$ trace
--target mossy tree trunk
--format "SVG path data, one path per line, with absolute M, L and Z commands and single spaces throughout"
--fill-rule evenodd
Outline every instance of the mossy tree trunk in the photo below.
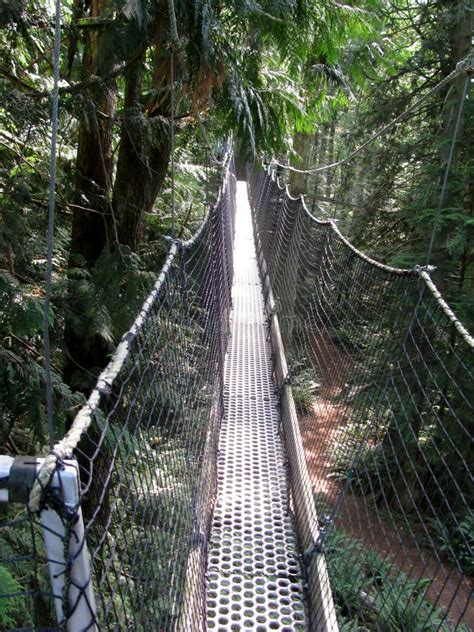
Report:
M 163 184 L 168 168 L 171 152 L 169 126 L 169 95 L 165 95 L 165 106 L 158 108 L 149 107 L 145 112 L 141 106 L 141 99 L 143 76 L 143 63 L 140 68 L 132 70 L 126 77 L 124 121 L 122 127 L 116 178 L 113 193 L 113 207 L 118 226 L 118 239 L 121 244 L 126 244 L 135 252 L 143 241 L 146 213 L 151 212 L 157 196 Z
M 69 261 L 70 276 L 69 287 L 69 316 L 66 320 L 65 333 L 65 342 L 67 353 L 64 370 L 64 379 L 70 385 L 77 386 L 76 375 L 95 367 L 102 367 L 106 360 L 107 347 L 100 335 L 88 340 L 76 316 L 82 312 L 82 283 L 74 277 L 74 269 L 83 267 L 87 270 L 91 270 L 104 249 L 113 242 L 113 232 L 111 194 L 113 167 L 113 125 L 116 103 L 116 85 L 113 81 L 91 85 L 82 96 L 84 103 L 84 116 L 78 131 L 78 146 L 76 158 L 76 177 Z M 86 78 L 101 76 L 101 62 L 106 36 L 100 28 L 86 30 L 82 66 Z M 96 18 L 106 15 L 110 8 L 111 0 L 94 0 L 90 7 L 90 16 Z M 84 391 L 90 390 L 88 383 L 84 382 Z
M 115 127 L 117 90 L 114 80 L 94 84 L 88 88 L 84 120 L 79 130 L 78 148 L 76 160 L 76 188 L 70 250 L 70 316 L 66 324 L 65 337 L 68 356 L 65 365 L 64 378 L 69 384 L 74 385 L 75 377 L 92 373 L 90 380 L 81 380 L 81 387 L 87 393 L 96 374 L 106 363 L 112 347 L 99 335 L 90 335 L 76 316 L 85 312 L 81 280 L 73 277 L 73 268 L 80 266 L 92 272 L 102 252 L 126 245 L 137 252 L 144 239 L 146 213 L 151 211 L 165 179 L 170 159 L 170 53 L 167 47 L 168 21 L 162 14 L 152 29 L 153 39 L 144 41 L 139 49 L 134 51 L 124 78 L 124 94 L 119 133 Z M 109 34 L 99 23 L 97 27 L 88 28 L 85 35 L 82 65 L 86 78 L 104 77 L 104 64 L 111 65 L 106 56 L 110 47 Z M 112 0 L 93 0 L 90 6 L 90 18 L 107 18 L 111 9 Z M 149 76 L 145 86 L 144 76 L 148 71 L 147 49 L 152 52 L 152 71 L 153 99 L 145 98 L 145 91 L 149 91 Z M 115 171 L 114 144 L 117 157 Z
M 308 134 L 304 132 L 295 132 L 293 139 L 293 148 L 300 158 L 294 166 L 302 170 L 308 169 L 309 165 L 312 148 L 314 140 L 314 135 Z M 289 181 L 290 191 L 294 197 L 307 192 L 307 188 L 308 174 L 295 172 L 290 172 Z

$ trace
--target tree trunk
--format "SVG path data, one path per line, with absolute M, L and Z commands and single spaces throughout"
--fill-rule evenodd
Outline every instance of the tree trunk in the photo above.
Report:
M 144 42 L 143 53 L 129 69 L 125 77 L 125 89 L 122 125 L 115 180 L 112 184 L 114 164 L 112 122 L 115 108 L 116 86 L 112 84 L 93 88 L 89 94 L 93 103 L 92 123 L 83 123 L 79 131 L 79 143 L 77 157 L 77 183 L 76 204 L 73 219 L 70 259 L 70 268 L 83 264 L 91 271 L 104 250 L 120 243 L 137 251 L 143 240 L 146 214 L 151 211 L 165 178 L 170 158 L 169 124 L 170 116 L 170 54 L 167 48 L 168 34 L 168 21 L 161 16 L 156 25 L 153 41 L 153 84 L 155 101 L 145 103 L 142 92 L 148 42 Z M 65 369 L 65 378 L 69 385 L 78 369 L 95 373 L 105 365 L 110 345 L 99 336 L 87 337 L 83 327 L 74 322 L 66 323 L 65 339 L 69 357 Z M 88 31 L 83 63 L 87 75 L 101 76 L 100 60 L 106 57 L 104 47 L 110 34 L 99 29 Z M 73 314 L 83 314 L 86 306 L 80 292 L 75 292 L 82 282 L 70 280 L 70 303 Z M 107 17 L 112 0 L 91 0 L 90 17 Z M 82 379 L 84 392 L 90 389 Z
M 114 112 L 115 102 L 115 92 L 113 88 L 108 88 L 97 103 L 97 113 L 90 129 L 84 122 L 79 131 L 78 149 L 76 164 L 76 192 L 72 226 L 70 256 L 70 265 L 75 266 L 80 262 L 78 256 L 82 259 L 88 269 L 92 267 L 104 249 L 113 242 L 110 199 L 110 189 L 113 163 L 112 158 L 112 133 L 110 123 Z
M 296 167 L 303 170 L 308 168 L 314 137 L 315 136 L 301 132 L 295 132 L 293 139 L 293 146 L 296 153 L 301 157 Z M 295 172 L 290 172 L 289 181 L 290 191 L 294 197 L 307 192 L 307 186 L 308 174 L 303 174 Z
M 170 98 L 171 78 L 171 61 L 170 54 L 166 47 L 167 37 L 167 20 L 160 20 L 157 26 L 154 39 L 153 84 L 157 96 L 155 101 L 144 106 L 142 102 L 142 89 L 145 60 L 136 68 L 127 74 L 126 79 L 124 108 L 125 112 L 113 196 L 113 207 L 118 223 L 118 236 L 119 242 L 137 250 L 143 240 L 146 213 L 151 212 L 157 196 L 164 182 L 171 156 L 170 134 L 171 110 Z
M 383 443 L 383 450 L 392 469 L 391 476 L 394 485 L 387 486 L 385 494 L 389 502 L 396 510 L 430 512 L 427 502 L 427 492 L 423 488 L 424 480 L 433 478 L 426 464 L 426 449 L 420 441 L 424 429 L 429 428 L 431 449 L 435 449 L 444 456 L 441 463 L 438 459 L 432 466 L 439 482 L 449 467 L 450 475 L 443 487 L 444 493 L 439 495 L 436 488 L 432 491 L 429 501 L 442 516 L 453 507 L 457 501 L 465 472 L 463 461 L 459 457 L 459 452 L 464 450 L 463 433 L 459 432 L 460 424 L 457 414 L 461 414 L 463 406 L 456 398 L 462 399 L 457 386 L 456 369 L 459 363 L 454 350 L 457 335 L 453 327 L 447 341 L 435 330 L 442 327 L 443 320 L 435 326 L 436 318 L 426 306 L 421 306 L 402 360 L 403 383 L 399 388 L 403 398 L 403 409 L 397 410 L 397 423 L 392 422 Z M 449 87 L 445 96 L 443 141 L 440 146 L 439 159 L 442 180 L 444 176 L 453 139 L 460 100 L 466 76 L 462 75 Z M 445 76 L 450 73 L 455 65 L 468 54 L 472 29 L 472 16 L 462 9 L 463 3 L 445 2 L 446 11 L 451 12 L 453 5 L 457 5 L 457 23 L 452 25 L 451 51 L 449 62 L 443 70 Z M 433 251 L 435 264 L 444 271 L 454 264 L 452 255 L 447 256 L 445 243 L 449 235 L 449 223 L 446 219 L 437 231 Z M 465 160 L 458 152 L 451 166 L 449 182 L 456 177 L 459 159 Z M 440 208 L 442 218 L 444 204 L 454 205 L 458 202 L 447 190 Z M 433 191 L 432 208 L 440 204 L 439 189 Z M 461 260 L 460 281 L 463 284 L 464 266 Z M 459 482 L 457 487 L 452 485 L 452 475 Z M 452 449 L 452 442 L 460 444 L 456 450 Z M 455 260 L 455 269 L 459 270 L 460 262 Z M 433 354 L 433 342 L 434 340 L 437 354 Z M 462 130 L 459 130 L 458 142 L 462 137 Z M 456 415 L 451 414 L 451 410 L 457 411 Z
M 450 0 L 443 3 L 448 16 L 452 11 L 457 20 L 452 30 L 450 52 L 446 66 L 442 68 L 444 77 L 448 75 L 459 62 L 467 57 L 471 49 L 471 40 L 474 27 L 474 13 L 468 10 L 467 3 L 463 0 Z M 462 72 L 446 89 L 443 115 L 445 123 L 439 150 L 440 180 L 442 182 L 447 168 L 451 146 L 454 137 L 461 96 L 466 79 L 466 74 Z M 439 196 L 443 194 L 436 189 L 432 205 L 433 209 L 439 206 L 441 221 L 443 218 L 443 209 L 445 204 L 452 205 L 453 201 L 450 192 L 450 183 L 454 181 L 459 167 L 460 152 L 456 150 L 459 146 L 462 135 L 463 119 L 461 119 L 461 126 L 458 131 L 456 148 L 448 177 L 447 187 L 442 200 Z M 436 232 L 433 247 L 433 257 L 440 271 L 447 277 L 450 273 L 451 256 L 446 257 L 445 247 L 448 235 L 442 220 Z
M 113 194 L 113 209 L 118 222 L 118 238 L 120 243 L 130 246 L 136 252 L 144 238 L 145 215 L 152 211 L 157 196 L 165 179 L 171 155 L 168 124 L 162 122 L 161 117 L 148 117 L 131 103 L 138 79 L 130 75 L 127 79 L 126 108 L 119 153 L 116 177 Z
M 79 129 L 78 147 L 76 161 L 76 187 L 74 200 L 69 265 L 69 269 L 85 266 L 88 270 L 92 269 L 103 250 L 113 241 L 112 230 L 110 197 L 113 166 L 113 151 L 112 147 L 113 135 L 112 122 L 115 111 L 116 87 L 114 82 L 89 89 L 85 97 L 88 101 L 89 116 L 85 117 Z M 83 329 L 72 318 L 68 318 L 65 327 L 65 342 L 67 354 L 64 370 L 64 380 L 73 387 L 76 373 L 104 366 L 107 358 L 107 346 L 99 335 L 88 340 Z M 100 76 L 100 59 L 105 36 L 99 31 L 91 31 L 86 34 L 85 50 L 83 58 L 83 66 L 86 76 Z M 75 316 L 84 312 L 80 289 L 81 282 L 71 278 L 69 284 L 69 304 L 71 313 Z M 99 17 L 106 12 L 111 0 L 95 0 L 91 5 L 91 17 Z M 89 385 L 81 379 L 85 393 L 89 390 Z
M 88 112 L 79 129 L 78 147 L 76 162 L 76 188 L 70 251 L 71 256 L 70 264 L 77 265 L 79 254 L 89 270 L 94 264 L 104 248 L 111 243 L 111 214 L 110 197 L 113 163 L 113 135 L 112 122 L 115 111 L 116 87 L 113 82 L 90 89 L 86 95 Z M 107 36 L 98 31 L 92 30 L 87 32 L 83 62 L 83 66 L 86 76 L 101 76 L 100 62 L 104 41 Z M 103 16 L 111 0 L 95 0 L 91 6 L 91 17 Z

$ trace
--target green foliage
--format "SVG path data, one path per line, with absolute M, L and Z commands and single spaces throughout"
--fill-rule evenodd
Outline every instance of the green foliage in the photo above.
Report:
M 411 580 L 403 573 L 397 571 L 396 576 L 392 571 L 392 565 L 389 558 L 383 559 L 356 540 L 350 539 L 340 530 L 332 529 L 326 539 L 326 557 L 341 630 L 363 632 L 370 630 L 382 630 L 386 632 L 402 632 L 409 630 L 420 632 L 428 632 L 435 629 L 444 632 L 448 632 L 454 628 L 445 618 L 442 609 L 434 607 L 425 597 L 425 592 L 431 582 L 428 578 L 416 582 Z M 462 625 L 455 629 L 467 632 L 467 628 Z
M 436 519 L 430 520 L 430 525 L 433 530 L 435 539 L 439 542 L 439 550 L 446 555 L 453 561 L 457 560 L 468 576 L 472 577 L 474 574 L 474 561 L 473 557 L 474 545 L 474 517 L 471 513 L 458 520 L 460 521 L 453 526 L 452 521 L 448 521 L 440 517 Z
M 0 568 L 0 625 L 3 630 L 49 626 L 54 620 L 49 574 L 42 530 L 38 523 L 29 521 L 26 516 L 27 510 L 17 505 L 2 503 L 0 510 L 0 518 L 2 522 L 2 528 L 0 532 L 0 554 L 2 561 Z
M 64 433 L 80 403 L 93 382 L 125 330 L 130 326 L 163 261 L 171 228 L 171 178 L 162 174 L 169 162 L 168 138 L 172 113 L 176 131 L 174 195 L 179 238 L 187 239 L 196 230 L 215 194 L 224 137 L 232 130 L 245 156 L 286 150 L 295 131 L 315 136 L 320 162 L 331 162 L 406 108 L 451 70 L 457 60 L 452 45 L 466 11 L 466 2 L 393 2 L 389 12 L 384 1 L 368 0 L 346 3 L 319 0 L 219 1 L 174 2 L 179 40 L 175 52 L 175 110 L 170 112 L 170 21 L 164 3 L 147 0 L 113 0 L 100 4 L 101 15 L 90 15 L 91 3 L 63 1 L 59 150 L 52 308 L 49 317 L 52 337 L 54 408 L 57 438 Z M 0 180 L 0 438 L 2 450 L 14 454 L 44 453 L 47 442 L 42 337 L 50 131 L 51 54 L 53 38 L 52 4 L 41 0 L 0 0 Z M 472 100 L 467 100 L 442 212 L 438 214 L 440 187 L 460 87 L 431 97 L 423 108 L 344 170 L 311 179 L 309 185 L 354 204 L 334 211 L 358 246 L 390 262 L 410 266 L 425 260 L 427 242 L 433 223 L 438 223 L 433 257 L 452 305 L 469 326 L 474 315 L 472 215 Z M 353 373 L 344 392 L 354 409 L 366 415 L 340 432 L 333 456 L 335 471 L 341 479 L 358 474 L 353 489 L 365 494 L 390 475 L 393 463 L 383 458 L 380 440 L 403 405 L 394 401 L 376 415 L 370 404 L 385 374 L 386 357 L 368 366 L 364 354 L 371 344 L 382 345 L 398 336 L 387 311 L 378 342 L 371 329 L 373 314 L 350 337 L 344 323 L 332 329 L 333 341 L 354 355 Z M 180 433 L 190 422 L 203 430 L 210 386 L 202 383 L 198 357 L 201 343 L 200 306 L 195 305 L 195 326 L 178 327 L 164 319 L 158 323 L 170 342 L 180 339 L 185 358 L 178 374 L 171 351 L 163 354 L 161 371 L 173 377 L 156 394 L 156 405 L 166 412 L 168 424 L 150 427 L 149 447 L 166 444 L 177 469 L 167 473 L 149 452 L 142 462 L 129 460 L 139 476 L 168 477 L 178 503 L 189 504 L 190 485 L 184 478 L 186 455 Z M 126 146 L 151 182 L 149 199 L 131 200 L 128 211 L 145 217 L 143 235 L 136 249 L 117 243 L 115 230 L 124 217 L 112 217 L 118 158 Z M 387 571 L 371 558 L 367 577 L 371 589 L 378 581 L 393 613 L 377 600 L 381 623 L 389 629 L 418 629 L 417 609 L 423 611 L 412 586 L 407 593 L 396 583 L 391 596 Z M 448 441 L 427 412 L 415 438 L 408 424 L 401 429 L 410 455 L 419 455 L 431 469 L 450 456 Z M 461 514 L 456 525 L 438 521 L 432 524 L 442 551 L 472 570 L 469 553 L 473 538 L 472 518 Z M 371 629 L 373 610 L 364 608 L 351 591 L 350 568 L 345 562 L 351 543 L 335 542 L 331 565 L 343 584 L 338 597 L 358 614 L 343 629 Z M 107 228 L 101 251 L 92 265 L 70 245 L 73 222 L 99 214 Z M 300 414 L 310 411 L 320 377 L 310 367 L 307 348 L 292 366 L 292 389 Z M 143 537 L 139 521 L 167 520 L 173 509 L 170 493 L 157 493 L 138 519 L 122 508 L 137 542 Z M 70 370 L 64 382 L 65 367 L 72 362 L 65 341 L 66 329 L 87 349 L 104 348 L 97 362 Z M 27 610 L 24 598 L 0 601 L 0 626 L 32 625 L 15 614 Z M 20 592 L 29 569 L 0 567 L 0 591 Z M 119 444 L 120 459 L 135 451 L 137 438 L 108 429 L 108 447 Z M 378 431 L 361 455 L 358 469 L 352 470 L 352 455 L 373 423 Z M 200 392 L 193 408 L 182 394 L 185 382 L 192 382 Z M 94 169 L 88 172 L 77 153 L 85 137 Z M 168 622 L 172 606 L 162 594 L 153 596 Z M 20 552 L 31 550 L 30 536 L 21 531 L 24 542 L 13 542 Z M 152 160 L 155 151 L 166 157 L 158 170 Z M 448 390 L 449 403 L 462 410 L 462 403 Z M 157 529 L 164 550 L 172 540 Z M 459 435 L 449 426 L 452 440 L 464 446 Z M 164 569 L 160 585 L 165 588 L 171 579 Z M 110 131 L 110 147 L 99 136 Z M 169 548 L 169 558 L 185 554 Z M 92 230 L 82 243 L 96 238 Z
M 380 459 L 376 448 L 367 443 L 367 436 L 372 436 L 371 429 L 373 426 L 373 419 L 362 424 L 352 423 L 348 423 L 338 430 L 336 434 L 334 443 L 332 444 L 330 456 L 331 462 L 331 469 L 334 475 L 341 480 L 355 479 L 355 486 L 362 485 L 362 492 L 369 493 L 370 489 L 364 487 L 360 476 L 354 476 L 354 458 L 357 453 L 357 467 L 363 472 L 370 464 L 371 477 L 376 478 L 376 467 L 373 463 L 378 463 Z
M 100 412 L 94 415 L 90 436 L 101 437 L 101 452 L 94 459 L 94 477 L 90 491 L 83 504 L 85 515 L 98 511 L 97 495 L 101 495 L 100 511 L 107 522 L 107 540 L 103 538 L 102 517 L 95 516 L 88 537 L 89 547 L 97 546 L 95 562 L 96 576 L 106 577 L 99 597 L 108 608 L 113 603 L 117 608 L 113 624 L 129 625 L 133 615 L 135 629 L 146 630 L 149 626 L 149 613 L 153 611 L 155 625 L 165 628 L 173 626 L 180 611 L 180 600 L 185 598 L 185 580 L 189 562 L 193 531 L 196 527 L 196 505 L 201 503 L 196 487 L 206 465 L 201 462 L 215 403 L 215 384 L 209 383 L 210 369 L 205 364 L 209 357 L 203 346 L 202 338 L 205 333 L 199 322 L 207 320 L 206 306 L 199 306 L 201 297 L 193 292 L 195 280 L 190 274 L 187 302 L 182 301 L 182 288 L 175 288 L 172 282 L 158 312 L 149 314 L 146 325 L 122 371 L 126 379 L 120 382 L 120 397 L 113 399 L 110 416 Z M 142 595 L 147 605 L 143 615 L 134 611 L 128 595 L 133 594 L 135 580 L 140 583 Z M 101 468 L 106 468 L 106 490 L 96 489 L 94 483 Z M 123 596 L 116 590 L 117 583 L 127 585 Z M 82 449 L 87 452 L 87 437 L 83 438 Z M 146 364 L 136 360 L 140 355 L 146 358 Z
M 172 586 L 180 586 L 179 595 L 184 596 L 184 585 L 190 533 L 193 527 L 192 494 L 193 489 L 189 474 L 189 457 L 178 441 L 168 444 L 165 448 L 149 440 L 149 433 L 134 437 L 134 441 L 139 449 L 140 458 L 127 463 L 135 480 L 131 489 L 139 490 L 146 489 L 148 494 L 140 496 L 138 491 L 130 496 L 126 505 L 119 500 L 115 509 L 121 517 L 111 528 L 110 533 L 116 544 L 115 551 L 114 571 L 119 580 L 129 583 L 134 569 L 130 569 L 122 562 L 126 559 L 134 560 L 133 551 L 147 547 L 149 538 L 153 540 L 154 555 L 144 561 L 140 571 L 142 577 L 153 577 L 153 591 L 147 590 L 148 610 L 153 609 L 157 620 L 163 628 L 171 624 L 179 609 L 173 599 Z M 128 621 L 133 604 L 129 604 L 123 609 L 119 608 Z M 176 507 L 180 510 L 181 520 L 179 525 L 175 524 Z M 120 438 L 127 445 L 129 439 L 126 435 Z M 121 597 L 115 593 L 114 598 L 120 603 Z M 142 625 L 144 631 L 149 623 L 145 620 Z M 166 563 L 170 559 L 176 560 L 174 565 Z
M 312 164 L 326 164 L 345 156 L 422 97 L 425 101 L 421 107 L 338 169 L 313 175 L 304 183 L 316 197 L 313 212 L 321 202 L 324 217 L 336 217 L 343 232 L 365 252 L 392 265 L 409 268 L 426 263 L 430 239 L 434 237 L 430 261 L 436 266 L 434 280 L 466 328 L 472 331 L 474 295 L 472 281 L 474 263 L 472 209 L 473 154 L 472 99 L 460 100 L 467 77 L 463 74 L 442 91 L 431 93 L 432 88 L 468 55 L 473 13 L 464 1 L 419 3 L 394 2 L 391 16 L 383 15 L 383 41 L 370 45 L 382 47 L 373 57 L 364 43 L 346 50 L 348 68 L 352 57 L 376 61 L 370 72 L 361 73 L 356 84 L 357 107 L 337 108 L 312 137 Z M 472 504 L 472 494 L 466 473 L 471 460 L 467 437 L 472 431 L 472 380 L 469 376 L 469 352 L 428 296 L 401 353 L 400 332 L 406 331 L 410 322 L 396 321 L 402 299 L 394 301 L 381 284 L 376 293 L 384 307 L 361 313 L 372 300 L 367 290 L 362 306 L 355 309 L 354 323 L 348 322 L 332 291 L 324 298 L 326 310 L 333 315 L 333 322 L 327 324 L 333 342 L 340 343 L 350 358 L 350 376 L 334 401 L 349 405 L 346 424 L 342 424 L 331 450 L 333 476 L 350 483 L 350 490 L 388 509 L 392 517 L 402 513 L 422 539 L 423 522 L 430 523 L 430 547 L 436 546 L 446 559 L 460 565 L 465 574 L 472 574 L 472 523 L 465 506 Z M 351 302 L 351 286 L 364 286 L 350 270 L 351 278 L 337 273 L 343 301 Z M 453 161 L 447 174 L 447 159 L 453 147 Z M 411 314 L 415 302 L 407 301 L 406 314 Z M 460 127 L 455 139 L 455 123 L 460 111 Z M 385 395 L 382 389 L 391 375 Z
M 311 411 L 311 407 L 316 397 L 317 390 L 319 385 L 316 380 L 316 376 L 313 368 L 305 363 L 306 358 L 300 358 L 298 361 L 294 361 L 291 365 L 291 386 L 296 408 L 299 414 L 306 414 Z
M 468 183 L 473 180 L 472 147 L 472 99 L 464 99 L 460 128 L 454 148 L 454 158 L 444 192 L 442 186 L 465 78 L 463 74 L 447 88 L 430 96 L 429 92 L 439 80 L 446 76 L 469 51 L 467 31 L 472 30 L 472 14 L 463 0 L 450 3 L 429 0 L 411 7 L 407 14 L 396 12 L 385 23 L 384 53 L 368 85 L 359 90 L 360 101 L 356 111 L 339 112 L 337 119 L 338 132 L 335 144 L 342 147 L 344 155 L 421 98 L 425 98 L 425 103 L 396 127 L 373 143 L 331 179 L 329 175 L 313 178 L 319 188 L 324 181 L 335 193 L 334 197 L 357 205 L 358 209 L 340 204 L 336 212 L 348 235 L 364 250 L 395 265 L 412 266 L 425 263 L 431 234 L 435 228 L 434 246 L 431 259 L 435 263 L 446 297 L 459 311 L 460 317 L 470 326 L 471 289 L 465 279 L 470 278 L 473 259 L 472 244 L 472 192 Z
M 153 271 L 145 270 L 139 256 L 123 245 L 118 252 L 104 252 L 98 260 L 92 271 L 88 271 L 78 260 L 76 267 L 70 267 L 68 272 L 72 294 L 78 299 L 69 317 L 70 321 L 78 331 L 82 330 L 86 339 L 99 336 L 107 343 L 113 345 L 134 320 L 138 310 L 151 287 L 155 278 Z
M 44 398 L 44 369 L 41 345 L 43 309 L 43 298 L 37 288 L 20 284 L 17 279 L 8 273 L 2 273 L 0 277 L 0 330 L 1 334 L 0 353 L 0 433 L 2 444 L 18 450 L 22 453 L 34 451 L 46 442 L 46 420 Z M 59 370 L 55 367 L 53 375 L 54 397 L 58 413 L 57 427 L 58 437 L 65 429 L 64 421 L 81 399 L 63 383 Z M 50 323 L 54 330 L 55 325 L 52 312 Z
M 25 610 L 25 598 L 23 595 L 17 596 L 13 596 L 22 592 L 22 588 L 20 584 L 8 570 L 5 566 L 0 566 L 0 595 L 8 595 L 8 598 L 0 598 L 0 625 L 4 628 L 15 626 L 21 618 L 18 615 Z

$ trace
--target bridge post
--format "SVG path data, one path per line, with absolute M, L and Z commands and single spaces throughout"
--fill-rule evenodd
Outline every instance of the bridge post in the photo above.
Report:
M 92 632 L 97 632 L 95 599 L 93 590 L 90 561 L 85 539 L 85 531 L 80 504 L 79 481 L 79 468 L 76 460 L 70 459 L 62 462 L 53 475 L 44 495 L 48 499 L 39 514 L 39 523 L 42 528 L 47 557 L 56 618 L 60 626 L 65 625 L 66 632 L 75 632 L 86 629 Z M 0 455 L 0 478 L 2 485 L 0 492 L 0 502 L 6 502 L 27 504 L 32 487 L 44 459 L 33 457 L 15 457 Z

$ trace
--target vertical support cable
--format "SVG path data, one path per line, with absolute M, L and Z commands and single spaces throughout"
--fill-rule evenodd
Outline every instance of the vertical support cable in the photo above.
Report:
M 57 145 L 59 96 L 59 71 L 61 24 L 61 0 L 56 0 L 55 7 L 55 29 L 53 63 L 53 89 L 51 111 L 51 138 L 50 161 L 50 173 L 47 238 L 47 266 L 45 284 L 45 295 L 43 319 L 44 356 L 45 370 L 46 409 L 47 413 L 49 445 L 51 451 L 54 446 L 54 430 L 51 359 L 51 351 L 49 327 L 49 316 L 52 288 L 52 264 L 53 258 L 54 224 L 56 181 L 57 165 L 56 149 Z
M 174 238 L 176 234 L 175 199 L 174 174 L 174 133 L 175 111 L 175 83 L 174 54 L 176 49 L 179 45 L 179 37 L 177 27 L 177 22 L 174 3 L 174 0 L 168 0 L 168 8 L 171 44 L 170 47 L 171 54 L 170 61 L 170 97 L 171 119 L 170 135 L 171 157 L 171 202 L 172 224 L 171 236 Z
M 457 115 L 456 121 L 445 170 L 441 191 L 436 214 L 434 222 L 427 254 L 426 265 L 430 264 L 431 257 L 435 239 L 438 230 L 438 226 L 444 201 L 445 197 L 448 180 L 454 155 L 454 152 L 459 132 L 462 114 L 466 98 L 468 85 L 471 79 L 470 73 L 467 73 L 462 92 Z
M 209 184 L 210 170 L 209 151 L 209 147 L 206 138 L 205 140 L 205 165 L 206 163 L 205 169 L 206 173 L 205 184 L 205 203 L 206 213 L 209 206 Z
M 172 223 L 171 236 L 174 238 L 176 234 L 175 199 L 175 190 L 174 173 L 175 169 L 174 160 L 174 111 L 175 107 L 174 64 L 174 43 L 171 49 L 170 66 L 171 83 L 170 90 L 170 101 L 171 113 L 170 134 L 171 160 L 171 205 Z

